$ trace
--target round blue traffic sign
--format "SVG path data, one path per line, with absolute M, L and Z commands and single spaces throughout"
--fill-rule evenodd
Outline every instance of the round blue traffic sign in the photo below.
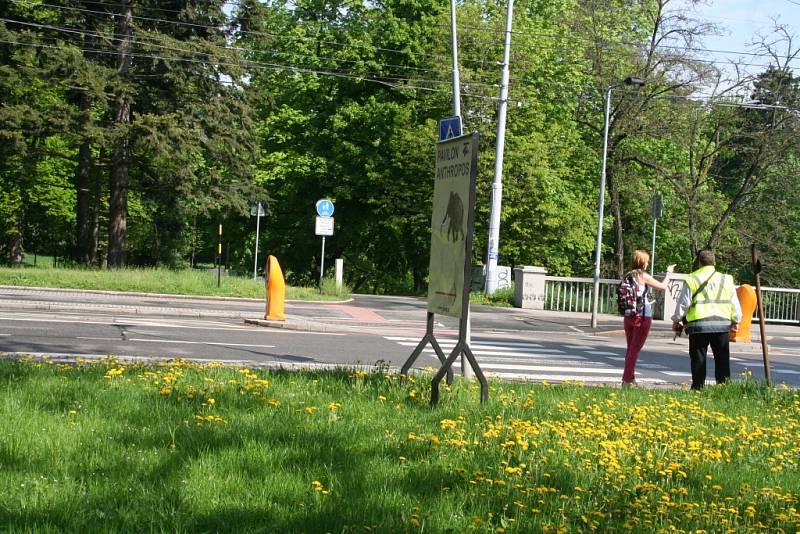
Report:
M 333 215 L 334 211 L 334 206 L 332 202 L 328 199 L 321 199 L 316 202 L 316 211 L 320 217 L 329 217 Z

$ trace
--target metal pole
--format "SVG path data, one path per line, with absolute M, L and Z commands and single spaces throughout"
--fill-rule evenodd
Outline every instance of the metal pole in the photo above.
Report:
M 325 236 L 322 236 L 322 249 L 321 254 L 320 273 L 320 277 L 319 282 L 321 288 L 323 278 L 324 266 L 325 241 Z
M 485 292 L 489 295 L 493 295 L 497 288 L 497 265 L 499 245 L 499 235 L 502 195 L 502 177 L 507 106 L 508 96 L 510 51 L 513 10 L 513 0 L 509 0 L 507 11 L 503 65 L 501 80 L 501 88 L 497 132 L 496 156 L 492 189 L 492 197 L 490 217 Z
M 453 111 L 455 116 L 461 116 L 460 105 L 460 80 L 458 64 L 458 55 L 457 51 L 458 47 L 457 39 L 456 16 L 456 0 L 450 0 L 451 16 L 451 28 L 452 50 L 453 93 L 454 97 Z
M 651 277 L 654 273 L 655 255 L 656 229 L 657 227 L 657 218 L 653 218 L 653 226 L 652 239 L 650 263 L 650 271 Z
M 604 200 L 605 192 L 608 138 L 610 107 L 612 89 L 619 84 L 615 84 L 608 87 L 605 96 L 604 127 L 602 159 L 600 187 L 599 194 L 597 239 L 596 244 L 593 289 L 593 299 L 591 319 L 591 328 L 597 328 L 597 312 L 599 296 L 600 272 L 600 262 L 602 242 L 603 220 Z
M 257 205 L 257 215 L 256 213 L 257 221 L 256 235 L 255 246 L 254 273 L 253 279 L 256 280 L 257 278 L 258 255 L 259 241 L 260 221 L 261 211 L 261 205 L 260 201 Z
M 218 229 L 218 288 L 220 287 L 221 281 L 221 275 L 222 253 L 222 224 L 219 224 Z
M 460 79 L 458 61 L 458 46 L 457 35 L 456 12 L 456 0 L 450 0 L 451 18 L 451 41 L 452 57 L 453 89 L 453 112 L 454 116 L 461 116 L 460 101 Z M 464 378 L 469 379 L 473 377 L 472 369 L 463 352 L 461 358 L 461 373 Z M 471 339 L 471 320 L 468 300 L 465 312 L 466 316 L 466 334 L 465 332 L 466 343 L 469 344 Z
M 763 362 L 766 382 L 768 386 L 772 386 L 770 367 L 768 353 L 768 347 L 765 323 L 764 307 L 762 298 L 762 294 L 760 281 L 761 263 L 754 243 L 751 248 L 753 270 L 755 275 L 756 286 L 757 306 L 759 317 L 760 339 L 761 341 Z

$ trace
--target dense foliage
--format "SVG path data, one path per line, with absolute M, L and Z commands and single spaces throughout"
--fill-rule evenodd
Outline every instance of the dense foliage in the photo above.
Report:
M 222 261 L 235 272 L 252 272 L 257 238 L 249 207 L 260 200 L 268 210 L 260 225 L 259 261 L 276 254 L 292 284 L 306 284 L 318 278 L 321 248 L 314 230 L 314 202 L 326 196 L 335 202 L 336 233 L 326 243 L 324 266 L 344 257 L 346 282 L 357 292 L 420 292 L 426 286 L 436 121 L 453 113 L 450 4 L 441 0 L 295 1 L 11 0 L 0 5 L 0 260 L 18 266 L 26 253 L 48 254 L 88 267 L 156 266 L 179 267 Z M 748 282 L 751 243 L 765 252 L 763 280 L 770 285 L 800 286 L 800 225 L 797 187 L 800 80 L 791 70 L 793 36 L 781 28 L 757 50 L 773 64 L 756 77 L 724 81 L 725 71 L 699 57 L 702 36 L 715 30 L 669 0 L 533 0 L 515 7 L 511 48 L 508 117 L 505 132 L 500 264 L 544 265 L 551 274 L 589 276 L 593 267 L 605 97 L 610 93 L 606 206 L 602 274 L 618 277 L 634 248 L 650 249 L 653 224 L 650 203 L 657 191 L 664 195 L 665 212 L 657 227 L 656 268 L 675 261 L 686 272 L 697 249 L 711 246 L 740 279 Z M 499 86 L 507 5 L 493 1 L 465 0 L 457 6 L 461 108 L 465 130 L 481 133 L 474 263 L 485 258 L 497 135 Z M 616 83 L 630 74 L 647 82 L 641 89 Z

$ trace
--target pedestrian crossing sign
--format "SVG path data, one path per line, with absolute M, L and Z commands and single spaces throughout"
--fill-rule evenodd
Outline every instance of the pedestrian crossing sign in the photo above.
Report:
M 441 142 L 456 137 L 460 137 L 462 134 L 461 116 L 454 116 L 440 119 L 439 124 L 439 141 Z

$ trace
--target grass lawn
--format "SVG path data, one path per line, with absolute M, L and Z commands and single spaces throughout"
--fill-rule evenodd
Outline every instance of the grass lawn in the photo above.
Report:
M 428 406 L 430 375 L 403 379 L 382 369 L 306 372 L 258 371 L 176 361 L 151 364 L 124 364 L 112 359 L 68 365 L 40 361 L 0 359 L 0 526 L 11 532 L 607 532 L 732 531 L 797 532 L 800 528 L 800 392 L 770 389 L 747 380 L 701 392 L 604 388 L 492 382 L 489 403 L 479 405 L 477 384 L 457 380 L 453 387 L 443 387 L 438 408 Z
M 223 276 L 219 277 L 220 287 L 217 287 L 218 274 L 200 270 L 179 270 L 135 268 L 100 270 L 42 267 L 14 268 L 0 267 L 0 285 L 102 290 L 205 296 L 223 296 L 261 299 L 265 298 L 265 284 L 246 277 Z M 348 288 L 337 289 L 333 281 L 325 279 L 321 290 L 314 287 L 286 287 L 286 300 L 340 300 L 350 298 Z

